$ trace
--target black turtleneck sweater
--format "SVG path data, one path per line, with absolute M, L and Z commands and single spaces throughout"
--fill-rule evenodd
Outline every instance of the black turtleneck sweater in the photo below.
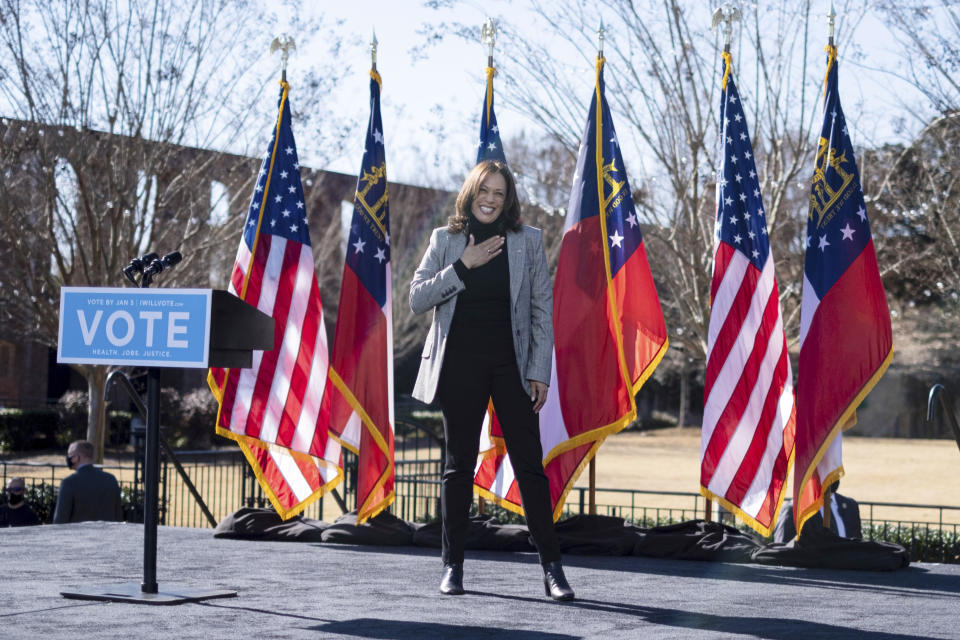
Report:
M 469 269 L 458 258 L 453 267 L 466 287 L 459 293 L 452 322 L 450 337 L 460 345 L 472 340 L 475 347 L 490 348 L 495 345 L 512 348 L 510 307 L 509 272 L 507 252 L 505 244 L 499 254 L 485 264 Z M 476 245 L 495 235 L 503 235 L 502 221 L 498 220 L 488 224 L 481 223 L 471 215 L 469 219 L 468 233 L 473 235 Z

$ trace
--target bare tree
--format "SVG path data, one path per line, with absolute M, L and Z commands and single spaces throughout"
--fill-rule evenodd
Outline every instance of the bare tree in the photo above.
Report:
M 60 286 L 118 286 L 120 270 L 130 259 L 150 249 L 160 252 L 180 249 L 187 258 L 170 284 L 210 286 L 211 272 L 233 255 L 238 231 L 211 218 L 211 180 L 251 185 L 256 165 L 245 157 L 198 153 L 196 147 L 237 147 L 253 128 L 262 133 L 273 117 L 250 121 L 272 110 L 265 77 L 250 71 L 269 43 L 269 23 L 248 20 L 256 5 L 245 0 L 235 2 L 142 0 L 119 4 L 105 0 L 0 0 L 0 107 L 7 117 L 0 121 L 0 254 L 4 267 L 0 276 L 0 307 L 5 325 L 25 338 L 56 346 Z M 107 367 L 76 365 L 87 381 L 90 396 L 88 434 L 102 460 L 105 421 L 103 395 Z M 250 187 L 233 190 L 227 209 L 242 212 Z M 334 70 L 324 83 L 313 83 L 314 90 L 326 90 L 341 72 Z
M 564 228 L 566 209 L 569 202 L 571 186 L 570 179 L 576 167 L 576 156 L 565 144 L 550 136 L 536 136 L 523 132 L 507 139 L 504 144 L 510 166 L 517 180 L 519 196 L 522 204 L 522 216 L 525 223 L 542 229 L 546 254 L 551 275 L 555 274 Z
M 960 143 L 960 111 L 935 118 L 909 145 L 889 145 L 865 154 L 864 188 L 870 199 L 871 219 L 885 285 L 894 300 L 894 313 L 912 316 L 920 331 L 933 332 L 945 330 L 955 332 L 958 325 L 956 310 L 960 305 L 960 163 L 956 151 Z
M 497 100 L 521 111 L 572 152 L 577 146 L 592 86 L 599 17 L 606 23 L 606 97 L 612 109 L 638 212 L 647 224 L 645 234 L 673 349 L 683 353 L 664 362 L 681 363 L 681 380 L 702 367 L 707 348 L 714 231 L 715 189 L 722 43 L 709 29 L 710 10 L 700 2 L 673 0 L 598 0 L 589 3 L 533 2 L 533 18 L 505 15 L 500 19 L 502 50 L 498 52 L 502 88 Z M 735 27 L 733 43 L 734 71 L 746 106 L 780 282 L 801 282 L 803 248 L 797 240 L 807 217 L 808 189 L 797 186 L 808 181 L 820 110 L 818 100 L 823 71 L 822 60 L 807 60 L 807 52 L 826 42 L 825 28 L 811 32 L 810 24 L 824 24 L 821 16 L 811 16 L 811 2 L 742 4 L 743 20 Z M 798 334 L 800 286 L 780 287 L 788 336 Z M 841 38 L 851 32 L 864 10 L 847 1 L 837 8 L 845 18 L 838 33 Z M 444 30 L 475 38 L 470 27 L 441 25 Z
M 924 125 L 930 122 L 932 114 L 943 115 L 957 110 L 960 105 L 960 76 L 956 73 L 960 62 L 960 6 L 949 0 L 883 0 L 877 4 L 885 18 L 886 25 L 899 47 L 902 65 L 895 69 L 885 71 L 906 81 L 922 96 L 927 99 L 928 104 L 904 103 L 905 112 L 911 115 Z
M 903 112 L 910 120 L 900 122 L 903 129 L 921 128 L 908 144 L 885 146 L 865 155 L 864 188 L 873 217 L 870 222 L 880 231 L 874 233 L 886 285 L 896 299 L 895 312 L 909 314 L 914 307 L 924 311 L 912 314 L 922 331 L 956 331 L 958 324 L 956 311 L 960 303 L 960 162 L 956 151 L 960 148 L 960 79 L 956 73 L 960 61 L 960 8 L 949 2 L 909 2 L 884 2 L 880 5 L 886 25 L 899 49 L 901 66 L 883 71 L 907 83 L 914 93 L 904 95 L 901 101 Z

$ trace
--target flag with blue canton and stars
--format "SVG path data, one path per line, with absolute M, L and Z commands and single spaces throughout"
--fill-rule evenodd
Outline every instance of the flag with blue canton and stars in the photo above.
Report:
M 494 108 L 494 96 L 493 79 L 496 72 L 495 67 L 487 66 L 486 71 L 486 87 L 484 103 L 481 116 L 480 135 L 478 146 L 477 163 L 487 160 L 498 161 L 507 164 L 501 140 Z
M 645 248 L 611 115 L 604 96 L 603 58 L 597 58 L 596 83 L 581 144 L 565 224 L 553 290 L 554 348 L 553 368 L 546 402 L 540 413 L 541 439 L 555 520 L 560 514 L 568 492 L 607 436 L 624 428 L 636 418 L 635 395 L 665 354 L 668 344 L 665 324 Z M 507 456 L 495 451 L 480 463 L 474 482 L 478 492 L 512 511 L 523 512 Z
M 802 298 L 800 344 L 797 389 L 796 461 L 794 487 L 796 531 L 823 506 L 824 490 L 843 475 L 841 433 L 856 423 L 856 409 L 886 370 L 893 356 L 891 321 L 871 233 L 854 152 L 838 93 L 838 67 L 836 46 L 827 46 L 827 69 L 825 81 L 824 120 L 819 140 L 811 189 Z
M 730 53 L 725 50 L 720 111 L 721 132 L 719 142 L 722 168 L 717 185 L 716 233 L 704 398 L 704 410 L 701 438 L 701 494 L 723 505 L 762 535 L 770 535 L 786 493 L 786 481 L 794 449 L 795 411 L 793 384 L 762 197 L 744 110 L 735 84 Z
M 370 113 L 361 168 L 355 194 L 354 211 L 349 232 L 330 370 L 331 430 L 343 445 L 358 454 L 357 499 L 358 523 L 374 517 L 394 501 L 394 396 L 390 229 L 384 139 L 380 108 L 381 77 L 374 68 L 370 73 Z
M 274 349 L 254 352 L 250 369 L 210 369 L 207 382 L 220 404 L 215 432 L 238 442 L 262 487 L 281 518 L 294 516 L 341 480 L 341 445 L 328 434 L 329 411 L 323 402 L 328 370 L 328 353 L 320 293 L 317 284 L 296 147 L 290 122 L 289 85 L 282 81 L 278 118 L 255 184 L 228 290 L 275 320 Z

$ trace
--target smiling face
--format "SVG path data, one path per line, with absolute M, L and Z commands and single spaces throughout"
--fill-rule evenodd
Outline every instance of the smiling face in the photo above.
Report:
M 513 176 L 504 163 L 489 160 L 478 163 L 466 176 L 457 196 L 453 215 L 448 220 L 448 230 L 450 234 L 467 233 L 470 221 L 474 220 L 483 224 L 496 223 L 500 231 L 517 231 L 522 225 L 520 218 L 520 205 Z
M 481 181 L 471 204 L 471 213 L 479 222 L 488 224 L 497 220 L 502 213 L 507 191 L 506 179 L 498 172 L 491 172 Z

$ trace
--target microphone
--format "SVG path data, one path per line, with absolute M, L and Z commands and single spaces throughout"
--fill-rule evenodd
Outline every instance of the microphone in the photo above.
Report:
M 173 267 L 182 261 L 182 256 L 179 252 L 175 251 L 160 258 L 154 258 L 143 272 L 145 277 L 151 277 L 160 273 L 165 270 Z
M 159 257 L 158 254 L 150 252 L 138 258 L 134 258 L 127 266 L 122 269 L 122 274 L 136 286 L 140 286 L 139 285 L 134 276 L 137 274 L 141 274 L 147 266 Z

